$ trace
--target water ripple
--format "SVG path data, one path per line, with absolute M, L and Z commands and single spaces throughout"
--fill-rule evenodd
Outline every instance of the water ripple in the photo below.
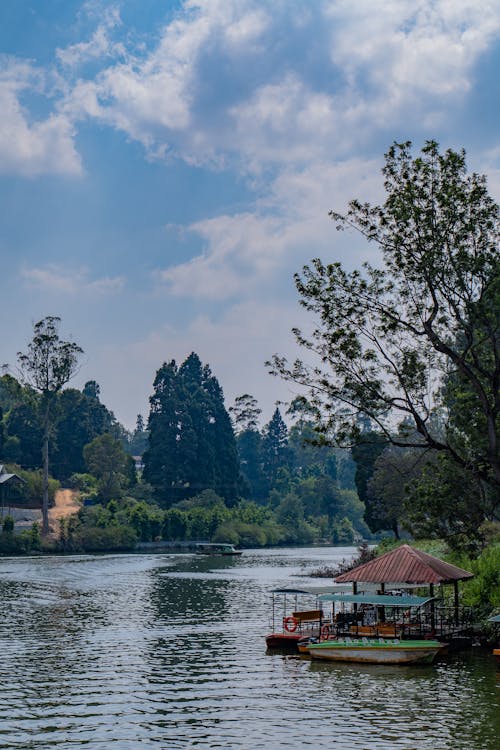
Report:
M 269 589 L 287 584 L 307 566 L 331 564 L 332 550 L 275 550 L 248 553 L 236 560 L 201 559 L 190 555 L 141 555 L 0 560 L 0 672 L 2 699 L 0 706 L 0 750 L 124 750 L 242 748 L 274 750 L 312 747 L 346 750 L 496 750 L 498 688 L 490 655 L 473 652 L 425 668 L 315 663 L 301 657 L 265 654 L 264 639 L 269 617 Z M 346 558 L 346 550 L 337 551 L 338 559 Z

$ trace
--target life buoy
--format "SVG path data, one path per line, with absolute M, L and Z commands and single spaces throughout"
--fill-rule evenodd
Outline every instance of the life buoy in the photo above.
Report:
M 330 628 L 328 624 L 324 624 L 321 629 L 321 638 L 327 641 L 330 635 Z
M 288 632 L 292 633 L 296 630 L 298 625 L 298 621 L 295 617 L 291 616 L 287 616 L 289 617 L 285 617 L 283 621 L 285 630 Z

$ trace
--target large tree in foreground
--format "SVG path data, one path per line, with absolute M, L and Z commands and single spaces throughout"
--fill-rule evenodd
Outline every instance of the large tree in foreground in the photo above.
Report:
M 49 530 L 48 516 L 49 494 L 49 441 L 54 421 L 54 408 L 57 396 L 64 386 L 76 372 L 79 356 L 84 351 L 75 343 L 61 340 L 59 336 L 60 317 L 48 316 L 34 324 L 33 339 L 29 342 L 26 353 L 18 352 L 18 362 L 26 383 L 40 394 L 40 419 L 42 430 L 43 488 L 42 505 L 42 533 L 47 534 Z
M 346 214 L 330 213 L 339 229 L 353 229 L 381 248 L 381 264 L 377 268 L 364 263 L 363 271 L 346 272 L 340 263 L 325 264 L 317 258 L 294 278 L 304 307 L 316 315 L 317 323 L 310 337 L 295 329 L 297 341 L 319 357 L 317 366 L 298 361 L 290 366 L 284 357 L 274 356 L 271 372 L 307 386 L 314 401 L 323 408 L 327 424 L 340 436 L 354 435 L 358 415 L 366 414 L 388 441 L 397 445 L 437 450 L 481 482 L 500 488 L 499 422 L 500 406 L 499 212 L 498 206 L 488 193 L 485 176 L 467 173 L 464 151 L 440 153 L 437 142 L 428 141 L 419 156 L 413 157 L 410 143 L 394 144 L 386 155 L 383 171 L 387 196 L 383 206 L 351 201 Z M 466 426 L 452 419 L 441 389 L 452 380 L 460 387 L 476 424 L 483 432 L 482 441 L 467 439 Z M 409 425 L 406 434 L 394 428 L 399 421 Z

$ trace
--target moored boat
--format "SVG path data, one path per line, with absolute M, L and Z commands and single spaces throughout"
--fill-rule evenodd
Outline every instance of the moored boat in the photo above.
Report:
M 208 543 L 204 544 L 198 544 L 196 550 L 196 554 L 214 556 L 214 555 L 233 556 L 240 556 L 243 551 L 235 549 L 234 545 L 227 543 Z
M 326 617 L 318 603 L 318 598 L 321 594 L 339 589 L 341 587 L 330 586 L 328 587 L 314 587 L 301 589 L 287 588 L 275 589 L 272 593 L 272 631 L 266 635 L 266 648 L 271 649 L 283 649 L 295 651 L 299 651 L 299 643 L 305 639 L 312 638 L 329 637 L 332 626 L 330 619 Z M 299 599 L 303 600 L 303 597 L 314 597 L 315 603 L 315 608 L 299 610 L 298 605 Z M 276 596 L 282 597 L 281 615 L 278 620 Z M 290 597 L 294 603 L 290 607 Z
M 311 642 L 301 647 L 301 651 L 305 650 L 312 658 L 332 661 L 351 662 L 359 662 L 379 664 L 407 664 L 432 663 L 445 645 L 437 641 L 425 640 L 414 640 L 402 641 L 398 639 L 362 639 L 340 638 L 341 639 L 316 642 Z

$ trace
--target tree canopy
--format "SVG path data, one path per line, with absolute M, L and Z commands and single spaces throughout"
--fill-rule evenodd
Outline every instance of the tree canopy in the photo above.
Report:
M 206 489 L 213 489 L 231 506 L 239 495 L 240 484 L 239 463 L 234 435 L 229 416 L 225 408 L 222 389 L 208 366 L 203 366 L 198 356 L 193 352 L 179 368 L 174 360 L 165 364 L 157 371 L 154 383 L 154 392 L 150 399 L 151 408 L 148 422 L 149 434 L 148 448 L 144 454 L 144 479 L 154 487 L 158 500 L 167 506 Z
M 40 410 L 40 421 L 43 433 L 41 449 L 43 458 L 43 474 L 44 480 L 42 504 L 42 533 L 47 534 L 49 530 L 48 518 L 49 490 L 49 439 L 54 420 L 53 405 L 57 395 L 76 372 L 79 356 L 84 352 L 76 343 L 62 340 L 59 335 L 60 317 L 48 316 L 34 324 L 33 336 L 27 347 L 26 353 L 18 352 L 18 361 L 25 381 L 41 395 Z
M 326 264 L 317 258 L 294 277 L 302 306 L 316 316 L 317 324 L 310 337 L 295 329 L 296 340 L 318 358 L 318 365 L 298 360 L 290 366 L 285 357 L 275 355 L 270 365 L 273 373 L 306 386 L 312 402 L 322 409 L 326 429 L 333 428 L 339 438 L 353 438 L 358 431 L 356 421 L 361 413 L 368 416 L 379 432 L 395 445 L 440 451 L 478 480 L 500 488 L 500 372 L 499 237 L 498 206 L 487 191 L 486 177 L 467 171 L 464 151 L 448 150 L 442 154 L 436 141 L 428 141 L 418 156 L 413 156 L 411 143 L 394 144 L 387 153 L 383 170 L 386 199 L 382 206 L 352 200 L 345 214 L 330 212 L 339 230 L 353 229 L 381 248 L 381 263 L 377 268 L 365 262 L 362 270 L 346 271 L 339 262 Z M 443 386 L 452 379 L 469 401 L 469 414 L 475 414 L 482 440 L 469 440 L 443 397 Z M 409 430 L 395 430 L 399 420 L 407 424 Z

